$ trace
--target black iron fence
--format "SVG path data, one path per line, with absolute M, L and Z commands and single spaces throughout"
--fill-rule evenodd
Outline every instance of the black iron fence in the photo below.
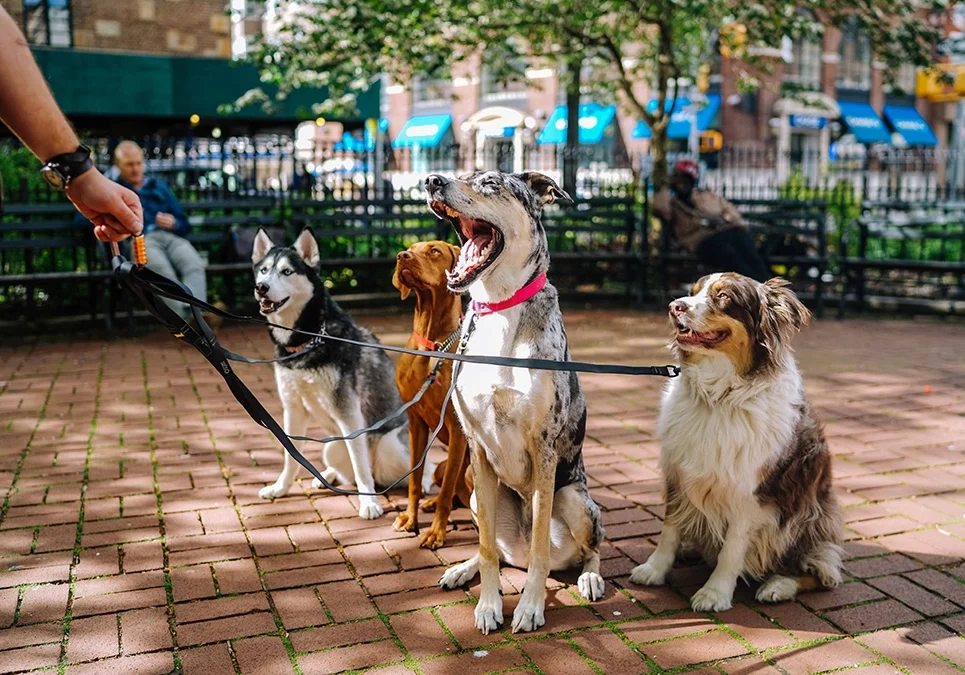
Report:
M 452 237 L 425 209 L 421 185 L 427 172 L 457 173 L 473 169 L 540 170 L 560 179 L 564 150 L 558 146 L 509 147 L 504 143 L 475 147 L 395 148 L 345 141 L 301 148 L 288 136 L 268 136 L 251 139 L 137 139 L 146 150 L 148 171 L 165 179 L 181 198 L 193 224 L 191 239 L 208 260 L 213 296 L 235 303 L 248 299 L 247 261 L 235 246 L 240 230 L 266 225 L 283 228 L 290 241 L 304 225 L 313 228 L 324 252 L 328 283 L 337 295 L 388 296 L 394 254 L 418 239 Z M 866 239 L 891 251 L 880 260 L 896 261 L 924 255 L 930 263 L 949 263 L 938 277 L 926 268 L 891 288 L 941 284 L 943 291 L 917 296 L 954 298 L 961 285 L 965 235 L 965 195 L 955 184 L 955 158 L 935 150 L 870 151 L 859 157 L 733 149 L 701 157 L 703 187 L 720 192 L 740 206 L 772 259 L 774 272 L 795 276 L 797 289 L 815 302 L 864 302 L 858 259 L 875 257 L 873 253 L 854 253 L 868 213 L 891 220 L 909 212 L 921 223 L 941 212 L 950 225 L 924 230 L 930 243 L 923 247 L 893 242 L 919 236 L 914 228 L 888 227 Z M 547 211 L 547 230 L 554 259 L 554 279 L 565 292 L 616 297 L 637 302 L 662 300 L 677 281 L 703 270 L 692 260 L 668 268 L 668 230 L 649 216 L 648 206 L 653 187 L 615 156 L 605 157 L 598 148 L 580 148 L 575 205 Z M 47 190 L 28 160 L 10 175 L 10 151 L 0 149 L 9 212 L 0 219 L 0 321 L 84 313 L 107 318 L 112 310 L 106 255 L 60 194 Z M 112 140 L 95 142 L 98 165 L 109 172 Z M 893 279 L 898 271 L 880 272 L 887 264 L 878 261 L 864 279 Z M 769 250 L 779 238 L 786 250 L 779 254 Z

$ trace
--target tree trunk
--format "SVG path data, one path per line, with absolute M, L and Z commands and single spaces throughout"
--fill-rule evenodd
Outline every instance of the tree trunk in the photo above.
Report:
M 579 115 L 582 59 L 579 54 L 571 54 L 566 59 L 567 76 L 566 83 L 567 127 L 563 160 L 562 176 L 563 188 L 571 197 L 576 198 L 577 178 L 580 151 L 579 144 Z
M 652 134 L 650 146 L 650 152 L 653 163 L 652 183 L 656 186 L 661 185 L 668 175 L 667 152 L 667 126 L 660 124 L 655 124 L 651 130 Z
M 671 75 L 676 75 L 672 52 L 673 38 L 671 25 L 672 14 L 667 21 L 659 26 L 659 43 L 657 96 L 658 108 L 655 112 L 658 116 L 651 125 L 652 135 L 650 149 L 653 162 L 653 184 L 658 187 L 665 179 L 668 174 L 667 157 L 667 133 L 678 91 L 675 82 L 674 97 L 667 111 L 667 99 L 668 81 Z

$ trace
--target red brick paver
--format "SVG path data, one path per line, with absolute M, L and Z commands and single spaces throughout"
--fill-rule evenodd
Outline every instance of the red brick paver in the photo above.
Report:
M 388 514 L 375 521 L 358 520 L 356 499 L 314 491 L 304 475 L 287 497 L 267 503 L 256 494 L 281 468 L 278 443 L 247 417 L 206 362 L 164 334 L 128 340 L 0 348 L 0 672 L 235 674 L 322 673 L 369 669 L 374 673 L 620 673 L 804 674 L 840 670 L 864 675 L 961 673 L 965 668 L 965 398 L 964 326 L 920 321 L 818 321 L 797 338 L 797 353 L 812 402 L 825 424 L 847 528 L 845 585 L 775 606 L 759 606 L 747 585 L 739 585 L 734 609 L 716 615 L 691 613 L 687 597 L 707 579 L 707 566 L 682 562 L 663 588 L 635 588 L 626 576 L 654 550 L 663 514 L 655 425 L 662 381 L 654 378 L 583 376 L 589 411 L 584 455 L 591 492 L 603 510 L 607 536 L 601 551 L 606 597 L 590 606 L 578 597 L 572 572 L 550 577 L 545 627 L 533 634 L 513 635 L 506 628 L 483 637 L 472 624 L 478 579 L 467 590 L 444 591 L 436 584 L 444 567 L 472 556 L 477 538 L 467 509 L 454 510 L 447 546 L 435 552 L 418 548 L 415 536 L 391 530 L 395 511 L 405 506 L 404 490 L 382 500 Z M 667 363 L 665 320 L 659 315 L 608 311 L 566 312 L 573 358 L 603 362 Z M 238 372 L 275 416 L 282 418 L 270 366 L 245 366 Z M 268 338 L 258 329 L 225 327 L 219 335 L 229 347 L 253 356 L 269 356 Z M 404 343 L 410 326 L 408 316 L 357 316 L 390 344 Z M 503 574 L 505 620 L 510 620 L 526 575 L 509 568 Z

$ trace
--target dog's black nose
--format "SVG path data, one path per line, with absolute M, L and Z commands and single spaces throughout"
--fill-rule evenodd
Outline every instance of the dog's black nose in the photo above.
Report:
M 257 284 L 255 289 L 257 294 L 260 296 L 264 296 L 268 294 L 269 288 L 268 284 L 263 283 Z
M 437 174 L 430 174 L 425 181 L 426 190 L 438 189 L 444 187 L 448 182 L 446 178 Z
M 397 255 L 397 260 L 407 260 L 411 258 L 412 258 L 412 253 L 410 251 L 406 250 L 401 252 Z
M 680 300 L 676 300 L 670 303 L 669 308 L 670 312 L 675 316 L 679 316 L 686 313 L 688 310 L 688 305 L 684 302 Z

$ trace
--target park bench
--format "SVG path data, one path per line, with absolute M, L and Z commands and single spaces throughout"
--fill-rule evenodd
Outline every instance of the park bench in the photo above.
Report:
M 872 306 L 952 313 L 961 312 L 965 305 L 965 202 L 923 203 L 919 202 L 865 204 L 862 215 L 849 224 L 842 232 L 840 262 L 842 286 L 838 314 L 842 318 L 850 301 L 861 310 Z
M 398 252 L 416 242 L 433 238 L 457 242 L 450 226 L 433 216 L 422 199 L 383 199 L 379 200 L 294 200 L 288 204 L 290 231 L 293 235 L 305 227 L 310 227 L 319 242 L 323 268 L 333 275 L 338 291 L 339 276 L 357 268 L 371 270 L 364 279 L 356 277 L 352 292 L 370 292 L 374 297 L 389 296 L 387 282 Z M 552 257 L 554 282 L 567 290 L 590 287 L 603 288 L 603 280 L 624 282 L 622 292 L 629 293 L 639 287 L 641 255 L 636 251 L 638 214 L 632 197 L 596 197 L 565 207 L 548 207 L 544 213 L 543 223 Z M 385 269 L 385 274 L 374 270 Z
M 232 305 L 250 295 L 250 254 L 234 244 L 240 230 L 264 227 L 285 230 L 284 244 L 289 244 L 303 227 L 311 227 L 320 245 L 324 272 L 336 295 L 368 300 L 395 297 L 388 284 L 397 253 L 416 241 L 437 238 L 455 241 L 455 233 L 430 213 L 423 200 L 284 200 L 269 198 L 190 201 L 182 205 L 192 225 L 188 238 L 206 260 L 210 294 Z M 112 334 L 116 313 L 126 308 L 129 323 L 136 309 L 112 282 L 109 249 L 94 240 L 88 223 L 75 222 L 72 205 L 64 204 L 10 205 L 0 231 L 0 292 L 4 293 L 0 311 L 10 321 L 26 316 L 42 319 L 76 314 L 85 305 L 93 323 L 101 317 L 105 331 Z M 554 280 L 564 292 L 592 289 L 596 292 L 627 295 L 640 290 L 644 258 L 639 251 L 638 214 L 632 197 L 596 197 L 565 208 L 548 208 L 543 219 L 554 262 Z
M 90 226 L 73 222 L 74 208 L 68 203 L 29 205 L 7 204 L 0 223 L 0 319 L 17 327 L 24 323 L 66 314 L 76 314 L 79 307 L 85 306 L 92 322 L 96 322 L 99 314 L 108 320 L 104 289 L 112 274 L 100 254 Z
M 827 226 L 827 206 L 821 201 L 771 200 L 733 200 L 748 225 L 763 259 L 775 276 L 782 276 L 790 281 L 794 290 L 803 300 L 812 304 L 817 315 L 822 316 L 828 265 Z M 661 223 L 660 232 L 652 249 L 651 262 L 658 279 L 657 287 L 662 293 L 661 303 L 668 302 L 676 295 L 689 290 L 691 283 L 708 272 L 697 260 L 696 255 L 680 246 L 675 237 L 669 223 Z
M 105 333 L 112 334 L 117 309 L 123 304 L 130 318 L 133 309 L 128 298 L 119 292 L 112 280 L 109 248 L 94 239 L 90 225 L 75 218 L 76 213 L 72 205 L 62 202 L 49 204 L 8 204 L 0 224 L 0 319 L 9 323 L 77 315 L 79 307 L 85 307 L 93 325 L 101 320 Z M 237 295 L 236 277 L 250 273 L 250 259 L 237 257 L 230 244 L 233 232 L 239 228 L 277 225 L 282 216 L 276 200 L 264 198 L 240 200 L 214 200 L 182 204 L 193 227 L 188 238 L 208 261 L 207 273 L 217 287 L 217 293 L 231 302 Z

